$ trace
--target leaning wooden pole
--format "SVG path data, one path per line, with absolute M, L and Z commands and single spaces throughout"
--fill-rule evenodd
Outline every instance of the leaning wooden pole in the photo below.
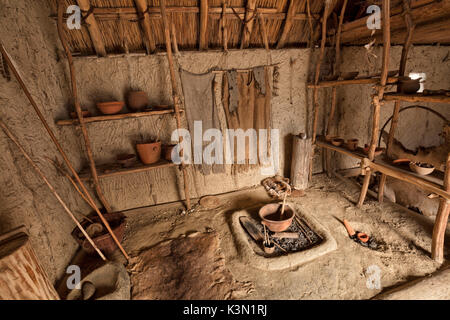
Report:
M 84 140 L 86 149 L 86 153 L 89 163 L 90 171 L 92 176 L 94 188 L 97 194 L 99 199 L 107 211 L 107 212 L 111 212 L 112 210 L 109 204 L 106 200 L 100 187 L 99 182 L 98 176 L 94 160 L 90 142 L 82 113 L 80 104 L 77 92 L 76 75 L 73 63 L 73 59 L 64 34 L 63 26 L 64 0 L 59 0 L 58 5 L 58 17 L 57 26 L 59 37 L 65 52 L 68 60 L 69 68 L 71 79 L 72 93 L 74 101 L 75 109 L 77 115 Z
M 381 106 L 381 101 L 383 98 L 386 85 L 389 64 L 390 44 L 390 0 L 383 0 L 382 4 L 383 20 L 383 45 L 382 68 L 380 79 L 380 82 L 377 88 L 378 92 L 372 96 L 373 118 L 371 140 L 368 155 L 369 160 L 372 161 L 374 158 L 375 151 L 379 133 L 380 112 Z M 364 202 L 368 189 L 371 177 L 372 170 L 368 169 L 365 175 L 357 207 L 361 207 Z
M 102 215 L 88 191 L 65 153 L 38 107 L 17 70 L 11 60 L 4 47 L 0 41 L 0 50 L 6 62 L 10 68 L 13 73 L 36 113 L 57 149 L 63 158 L 64 161 L 71 172 L 82 189 L 83 192 L 95 208 L 98 215 L 113 239 L 126 258 L 129 259 L 129 257 L 123 248 L 115 235 L 106 219 Z
M 167 15 L 166 11 L 165 0 L 161 0 L 160 3 L 161 13 L 164 29 L 164 33 L 166 45 L 167 55 L 168 62 L 172 87 L 172 93 L 174 104 L 176 119 L 177 129 L 180 130 L 181 128 L 180 105 L 180 99 L 178 95 L 177 84 L 175 73 L 175 69 L 173 60 L 173 56 L 171 46 L 170 32 L 169 28 Z M 181 169 L 183 174 L 184 184 L 184 189 L 186 201 L 186 206 L 189 211 L 191 208 L 188 175 L 185 163 L 184 164 L 183 156 L 181 156 Z M 179 139 L 180 144 L 183 140 L 183 139 L 180 134 Z
M 405 41 L 403 45 L 400 64 L 399 73 L 399 77 L 404 76 L 406 69 L 407 58 L 412 41 L 413 32 L 415 28 L 411 15 L 410 10 L 410 0 L 404 0 L 403 3 L 404 17 L 407 28 L 407 33 Z M 386 155 L 390 157 L 390 153 L 398 123 L 401 104 L 401 101 L 395 101 L 391 125 L 389 132 L 388 140 L 386 146 Z M 384 189 L 386 181 L 387 176 L 384 174 L 382 174 L 379 182 L 378 201 L 383 202 L 384 193 Z M 399 92 L 399 86 L 397 86 L 397 92 Z
M 74 222 L 83 234 L 99 255 L 103 260 L 107 260 L 103 254 L 96 245 L 92 239 L 85 230 L 65 203 L 61 198 L 55 189 L 50 183 L 43 173 L 37 165 L 28 154 L 5 124 L 1 119 L 0 122 L 0 126 L 6 134 L 17 147 L 44 182 L 53 194 L 59 203 L 61 204 L 65 211 Z

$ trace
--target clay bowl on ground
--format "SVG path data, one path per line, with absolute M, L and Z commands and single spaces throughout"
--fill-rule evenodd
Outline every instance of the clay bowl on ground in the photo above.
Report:
M 344 143 L 344 139 L 338 138 L 333 138 L 331 141 L 331 143 L 335 146 L 340 146 Z
M 281 214 L 282 202 L 278 203 L 273 203 L 262 206 L 259 211 L 259 215 L 262 220 L 262 223 L 266 225 L 270 231 L 275 232 L 282 232 L 289 228 L 292 223 L 295 214 L 292 208 L 287 204 L 285 206 L 285 210 L 281 218 Z
M 161 142 L 159 141 L 157 142 L 143 143 L 139 143 L 136 145 L 139 156 L 142 162 L 142 163 L 147 165 L 155 163 L 159 161 L 161 157 Z
M 147 93 L 143 91 L 132 91 L 128 93 L 128 106 L 131 110 L 136 111 L 140 111 L 148 107 L 149 103 L 149 99 Z
M 342 73 L 341 73 L 339 78 L 343 79 L 344 80 L 351 80 L 357 77 L 359 73 L 360 72 L 344 72 Z
M 356 149 L 358 145 L 359 140 L 357 139 L 348 139 L 346 143 L 346 148 L 352 151 L 356 150 Z
M 82 116 L 85 117 L 90 117 L 91 115 L 91 113 L 90 112 L 86 110 L 82 110 Z M 77 113 L 75 112 L 71 112 L 70 115 L 72 119 L 77 119 L 78 117 Z
M 124 167 L 129 167 L 133 165 L 135 163 L 136 159 L 136 155 L 134 154 L 121 154 L 116 157 L 118 163 L 122 165 Z
M 97 103 L 97 107 L 102 113 L 107 115 L 116 114 L 120 112 L 123 108 L 125 104 L 123 101 L 114 101 L 112 102 L 101 102 Z
M 434 171 L 435 167 L 432 164 L 420 162 L 410 162 L 409 167 L 410 165 L 410 169 L 420 175 L 426 175 L 430 174 Z

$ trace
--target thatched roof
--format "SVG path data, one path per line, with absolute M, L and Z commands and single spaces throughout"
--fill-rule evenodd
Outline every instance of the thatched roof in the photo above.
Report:
M 311 22 L 315 42 L 320 36 L 320 22 L 326 1 L 330 1 L 333 10 L 329 16 L 327 29 L 331 40 L 336 29 L 338 17 L 344 0 L 198 0 L 166 0 L 168 16 L 174 27 L 179 50 L 218 49 L 223 48 L 221 32 L 222 4 L 226 1 L 227 7 L 225 24 L 228 36 L 228 48 L 265 47 L 258 19 L 253 19 L 253 6 L 264 18 L 270 48 L 293 47 L 306 47 L 310 38 L 311 30 L 308 18 L 308 1 L 310 6 Z M 73 53 L 83 55 L 92 55 L 100 52 L 95 41 L 101 41 L 106 53 L 140 52 L 164 50 L 164 37 L 159 0 L 64 0 L 66 6 L 83 3 L 91 6 L 90 19 L 94 18 L 99 30 L 98 40 L 93 39 L 91 25 L 85 20 L 80 30 L 65 30 Z M 413 43 L 450 43 L 450 0 L 435 1 L 431 0 L 411 0 L 412 16 L 417 25 Z M 342 44 L 366 44 L 371 36 L 366 26 L 367 15 L 366 10 L 370 4 L 379 4 L 381 0 L 349 0 L 342 30 Z M 392 44 L 401 44 L 404 40 L 404 24 L 402 0 L 391 0 Z M 148 6 L 146 17 L 149 22 L 149 35 L 146 36 L 143 15 L 139 13 L 138 2 Z M 243 36 L 247 20 L 253 20 L 248 41 Z M 53 12 L 52 17 L 56 17 L 58 0 L 49 0 Z M 201 27 L 202 15 L 205 19 L 205 27 Z M 378 38 L 381 34 L 379 29 L 374 36 Z M 155 47 L 149 46 L 149 36 Z

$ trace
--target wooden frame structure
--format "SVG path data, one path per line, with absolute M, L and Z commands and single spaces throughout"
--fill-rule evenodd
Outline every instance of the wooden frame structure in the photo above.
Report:
M 450 209 L 450 152 L 447 158 L 444 178 L 440 179 L 430 176 L 420 176 L 414 173 L 392 166 L 380 159 L 375 159 L 375 153 L 379 131 L 380 109 L 384 101 L 395 101 L 392 123 L 387 144 L 387 153 L 389 154 L 398 122 L 401 101 L 412 102 L 427 102 L 450 103 L 450 97 L 442 95 L 426 95 L 420 94 L 408 95 L 397 92 L 385 94 L 385 88 L 387 84 L 393 84 L 397 83 L 397 78 L 388 78 L 389 57 L 390 49 L 390 0 L 382 0 L 383 46 L 382 70 L 380 78 L 347 80 L 324 81 L 319 82 L 320 65 L 322 61 L 325 48 L 326 33 L 322 30 L 322 37 L 319 60 L 316 66 L 314 83 L 307 86 L 313 89 L 313 106 L 314 110 L 313 123 L 313 140 L 316 145 L 324 149 L 325 159 L 325 170 L 328 174 L 332 174 L 330 152 L 338 152 L 362 161 L 360 173 L 365 176 L 357 206 L 361 207 L 366 197 L 372 173 L 380 172 L 381 176 L 378 194 L 378 200 L 382 203 L 385 182 L 387 175 L 399 179 L 436 194 L 440 197 L 440 203 L 433 230 L 431 253 L 432 259 L 443 263 L 444 240 Z M 332 99 L 331 108 L 325 130 L 326 134 L 330 134 L 330 126 L 334 116 L 336 101 L 336 87 L 349 84 L 375 84 L 376 92 L 372 97 L 372 110 L 373 114 L 371 140 L 367 156 L 360 148 L 355 151 L 350 151 L 344 148 L 336 147 L 320 138 L 316 140 L 317 132 L 318 108 L 318 89 L 332 87 Z M 412 42 L 413 32 L 415 28 L 411 15 L 410 1 L 404 0 L 403 14 L 407 28 L 406 38 L 403 47 L 399 72 L 399 76 L 404 76 L 408 52 Z M 342 27 L 342 17 L 345 11 L 346 0 L 341 11 L 341 15 L 336 36 L 336 54 L 339 59 L 340 34 Z M 321 28 L 326 28 L 326 16 L 327 10 L 325 10 Z M 338 70 L 338 60 L 334 72 Z

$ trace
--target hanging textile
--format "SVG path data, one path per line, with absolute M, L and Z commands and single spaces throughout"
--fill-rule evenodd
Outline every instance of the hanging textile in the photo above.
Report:
M 194 121 L 202 121 L 202 132 L 204 133 L 206 130 L 214 128 L 220 130 L 220 126 L 218 118 L 217 111 L 213 98 L 213 83 L 215 75 L 211 72 L 203 74 L 194 74 L 184 70 L 180 71 L 183 90 L 186 116 L 192 139 L 193 151 L 193 161 L 195 157 L 203 160 L 203 150 L 211 142 L 203 142 L 202 146 L 196 148 L 194 144 Z M 211 165 L 203 163 L 195 165 L 196 169 L 201 171 L 205 176 L 212 172 L 215 173 L 224 172 L 224 166 L 216 164 Z M 202 136 L 199 140 L 203 141 Z

